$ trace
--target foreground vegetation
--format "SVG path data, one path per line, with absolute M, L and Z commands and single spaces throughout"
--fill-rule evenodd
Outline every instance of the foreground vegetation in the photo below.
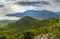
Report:
M 11 23 L 7 25 L 2 28 L 0 28 L 0 39 L 35 39 L 33 37 L 44 34 L 48 34 L 48 39 L 60 39 L 60 18 L 51 18 L 43 20 L 38 20 L 27 16 L 13 23 Z

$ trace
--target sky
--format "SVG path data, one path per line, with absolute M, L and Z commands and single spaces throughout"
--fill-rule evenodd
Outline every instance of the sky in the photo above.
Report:
M 27 10 L 50 10 L 56 12 L 60 12 L 60 0 L 0 0 L 0 20 L 6 19 L 11 20 L 15 20 L 16 18 L 16 20 L 20 18 L 16 17 L 8 17 L 4 15 L 9 14 L 11 13 L 12 14 L 18 12 L 25 12 Z

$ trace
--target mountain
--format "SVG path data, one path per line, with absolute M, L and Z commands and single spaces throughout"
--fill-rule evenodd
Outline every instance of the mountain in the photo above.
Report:
M 60 12 L 56 12 L 56 13 L 60 15 Z
M 28 10 L 22 13 L 9 14 L 5 15 L 8 16 L 12 16 L 21 17 L 28 16 L 39 19 L 44 19 L 52 17 L 53 18 L 60 18 L 60 15 L 52 11 L 42 10 L 43 11 L 32 10 Z
M 40 38 L 40 35 L 45 35 L 45 36 L 48 35 L 48 38 L 52 38 L 52 39 L 54 38 L 55 39 L 55 38 L 59 38 L 60 37 L 60 26 L 59 25 L 60 25 L 60 18 L 58 19 L 57 18 L 49 18 L 49 19 L 45 19 L 45 20 L 37 20 L 37 19 L 27 16 L 22 18 L 22 19 L 16 21 L 17 22 L 10 23 L 2 28 L 0 28 L 0 38 L 4 38 L 4 39 L 6 38 L 7 39 L 9 38 L 9 39 L 12 39 L 13 38 L 13 39 L 22 39 L 23 38 L 26 37 L 26 38 L 29 38 L 30 36 L 32 37 L 31 35 L 32 35 L 33 32 L 34 36 L 38 36 L 39 35 L 39 38 Z M 45 34 L 47 34 L 45 35 Z M 26 34 L 25 34 L 26 33 Z M 57 35 L 57 36 L 56 35 Z M 38 38 L 38 37 L 37 38 Z
M 25 17 L 24 17 L 21 19 L 13 23 L 8 24 L 6 27 L 7 30 L 7 28 L 11 29 L 9 28 L 14 29 L 16 29 L 17 28 L 21 30 L 25 30 L 23 28 L 27 29 L 28 28 L 32 28 L 34 23 L 35 26 L 35 23 L 34 22 L 38 20 L 35 19 L 27 16 Z M 32 24 L 31 25 L 31 23 L 32 23 Z
M 48 20 L 41 20 L 41 21 L 31 17 L 27 16 L 26 16 L 21 19 L 15 22 L 11 23 L 10 23 L 4 28 L 5 30 L 8 29 L 8 30 L 11 29 L 18 29 L 23 31 L 24 30 L 28 29 L 37 28 L 41 26 L 47 25 L 47 22 L 49 26 L 50 25 L 49 21 L 50 22 L 49 18 Z M 51 19 L 55 21 L 52 17 Z M 54 23 L 54 22 L 53 21 L 53 23 Z
M 48 21 L 45 21 L 41 22 L 41 21 L 28 16 L 26 16 L 21 19 L 15 22 L 11 23 L 10 23 L 2 28 L 5 28 L 1 30 L 5 30 L 3 31 L 9 30 L 10 31 L 11 30 L 16 32 L 20 31 L 18 32 L 22 32 L 22 31 L 31 29 L 40 27 L 41 26 L 46 25 L 46 22 Z M 41 23 L 42 23 L 42 24 L 41 25 Z

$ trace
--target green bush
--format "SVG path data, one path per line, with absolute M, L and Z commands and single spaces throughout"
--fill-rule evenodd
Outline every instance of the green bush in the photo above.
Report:
M 23 39 L 33 39 L 34 35 L 32 32 L 25 32 L 23 35 Z

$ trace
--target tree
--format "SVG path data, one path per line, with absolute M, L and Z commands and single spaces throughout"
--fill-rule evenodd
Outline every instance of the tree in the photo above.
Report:
M 5 39 L 7 37 L 4 36 L 2 37 L 0 37 L 0 39 Z
M 31 32 L 25 32 L 24 35 L 23 39 L 33 39 L 34 34 Z

